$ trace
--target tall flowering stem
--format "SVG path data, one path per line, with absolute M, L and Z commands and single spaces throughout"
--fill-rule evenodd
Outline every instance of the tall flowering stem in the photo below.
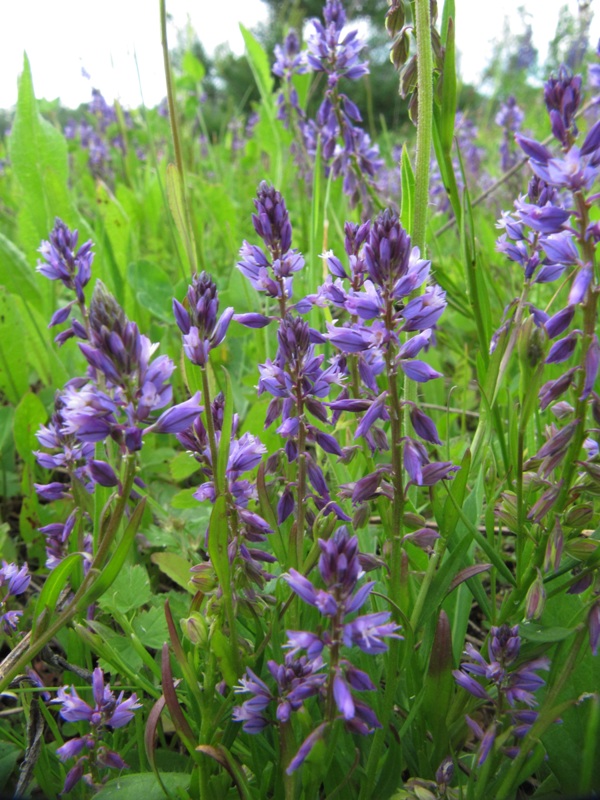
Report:
M 433 105 L 433 57 L 431 37 L 430 0 L 415 0 L 417 48 L 418 97 L 417 146 L 415 177 L 415 197 L 413 227 L 411 233 L 412 240 L 422 253 L 425 253 L 426 224 L 429 194 L 430 157 L 432 145 Z

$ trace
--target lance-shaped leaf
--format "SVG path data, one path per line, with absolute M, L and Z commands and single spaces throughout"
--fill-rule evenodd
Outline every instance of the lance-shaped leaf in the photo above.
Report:
M 171 669 L 168 644 L 165 643 L 162 650 L 161 666 L 162 668 L 162 688 L 166 703 L 174 725 L 177 731 L 190 753 L 193 751 L 194 734 L 189 724 L 186 719 L 176 694 L 175 685 Z

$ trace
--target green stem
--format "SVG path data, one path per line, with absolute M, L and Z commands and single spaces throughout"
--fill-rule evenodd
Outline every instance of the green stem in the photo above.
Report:
M 431 38 L 430 0 L 415 0 L 417 50 L 418 96 L 417 149 L 415 175 L 415 196 L 413 225 L 411 233 L 412 243 L 420 248 L 421 254 L 425 254 L 426 225 L 429 194 L 430 159 L 432 144 L 433 108 L 433 58 Z

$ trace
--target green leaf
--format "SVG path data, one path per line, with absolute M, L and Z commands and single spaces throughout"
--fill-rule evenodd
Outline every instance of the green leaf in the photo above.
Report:
M 143 566 L 137 564 L 120 571 L 113 583 L 111 589 L 99 601 L 100 606 L 109 612 L 113 609 L 121 613 L 125 613 L 149 603 L 152 597 L 152 593 L 147 572 Z
M 96 202 L 103 224 L 109 258 L 107 260 L 111 268 L 110 276 L 112 281 L 111 288 L 120 304 L 124 304 L 126 266 L 129 261 L 130 246 L 131 224 L 128 216 L 120 204 L 105 184 L 99 181 L 96 187 Z
M 127 271 L 127 281 L 134 295 L 141 306 L 149 311 L 157 318 L 170 324 L 173 320 L 172 310 L 173 282 L 160 266 L 143 259 L 129 264 Z
M 101 597 L 110 587 L 118 576 L 123 576 L 123 566 L 131 547 L 134 538 L 139 528 L 144 512 L 146 504 L 146 498 L 142 498 L 136 507 L 114 552 L 106 564 L 100 564 L 101 571 L 92 584 L 80 602 L 80 608 L 83 608 Z
M 211 632 L 210 641 L 210 646 L 218 661 L 226 683 L 230 686 L 234 686 L 239 678 L 232 655 L 231 641 L 225 636 L 220 628 L 216 628 Z
M 12 773 L 18 759 L 22 752 L 22 748 L 9 742 L 0 742 L 0 789 L 5 788 Z
M 184 489 L 176 493 L 170 500 L 170 504 L 173 509 L 191 509 L 199 507 L 199 501 L 193 496 L 197 489 L 192 487 L 193 488 Z
M 24 324 L 13 297 L 0 285 L 0 389 L 12 404 L 16 405 L 29 388 L 29 367 L 27 355 L 27 339 L 22 335 Z
M 133 621 L 133 628 L 136 634 L 145 647 L 155 649 L 160 649 L 166 640 L 168 642 L 168 632 L 163 608 L 154 607 L 137 615 Z
M 41 620 L 40 616 L 46 609 L 52 612 L 56 609 L 56 605 L 61 592 L 65 588 L 70 577 L 73 571 L 82 560 L 82 555 L 79 553 L 72 553 L 65 558 L 55 567 L 47 578 L 42 589 L 37 599 L 33 615 L 32 641 L 35 640 Z M 42 626 L 46 627 L 45 622 Z
M 400 218 L 403 226 L 406 230 L 410 230 L 412 225 L 415 188 L 415 177 L 407 147 L 405 144 L 402 148 L 401 163 L 401 209 Z
M 9 154 L 14 173 L 23 191 L 22 207 L 32 227 L 30 242 L 35 249 L 41 240 L 46 238 L 56 215 L 64 219 L 70 214 L 71 206 L 67 190 L 68 174 L 67 145 L 62 133 L 39 115 L 34 93 L 29 61 L 25 54 L 23 71 L 19 81 L 19 90 L 16 111 L 11 133 Z
M 24 299 L 38 305 L 42 302 L 42 297 L 40 292 L 38 276 L 35 272 L 26 256 L 14 243 L 0 232 L 0 284 L 9 292 L 20 296 Z
M 280 124 L 276 118 L 276 111 L 273 92 L 274 83 L 268 56 L 263 48 L 249 30 L 240 24 L 240 29 L 245 42 L 247 58 L 258 87 L 262 102 L 261 108 L 269 125 L 270 134 L 273 140 L 273 146 L 269 153 L 274 161 L 274 172 L 276 185 L 280 184 L 282 168 Z
M 454 23 L 451 17 L 448 21 L 442 80 L 442 98 L 440 128 L 439 133 L 442 147 L 447 154 L 451 152 L 454 131 L 457 95 L 456 86 L 456 71 Z
M 201 82 L 205 75 L 205 69 L 203 63 L 189 50 L 184 53 L 182 62 L 182 66 L 185 73 L 191 77 L 195 82 Z
M 261 94 L 263 100 L 270 100 L 274 85 L 269 59 L 265 50 L 249 30 L 240 23 L 240 30 L 242 34 L 246 48 L 246 54 Z
M 182 481 L 189 477 L 200 469 L 200 464 L 190 455 L 186 452 L 180 452 L 170 462 L 169 469 L 172 479 L 176 482 Z
M 186 559 L 176 553 L 168 552 L 162 553 L 153 553 L 151 556 L 152 563 L 156 564 L 161 571 L 177 584 L 187 591 L 191 591 L 189 583 L 191 578 L 190 571 L 190 564 Z
M 47 411 L 39 397 L 32 393 L 27 393 L 22 398 L 15 410 L 13 428 L 15 446 L 22 459 L 27 463 L 31 463 L 35 460 L 32 451 L 40 445 L 35 435 L 41 425 L 45 423 L 48 417 Z
M 95 800 L 141 800 L 164 800 L 165 796 L 153 773 L 139 773 L 135 775 L 125 775 L 107 782 L 98 794 L 94 795 Z M 161 778 L 168 791 L 174 794 L 182 790 L 187 792 L 191 779 L 191 775 L 186 773 L 167 772 L 161 774 Z

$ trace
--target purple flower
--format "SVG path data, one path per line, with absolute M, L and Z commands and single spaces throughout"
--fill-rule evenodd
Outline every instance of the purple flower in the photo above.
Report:
M 144 433 L 152 431 L 156 433 L 180 433 L 186 430 L 194 421 L 198 417 L 202 410 L 200 403 L 201 396 L 200 392 L 196 392 L 190 399 L 174 406 L 163 413 Z
M 71 231 L 62 220 L 56 218 L 55 225 L 49 236 L 49 241 L 43 241 L 38 249 L 44 260 L 37 265 L 37 271 L 51 280 L 59 280 L 69 289 L 76 293 L 78 302 L 83 304 L 85 300 L 83 290 L 91 278 L 91 267 L 94 256 L 91 250 L 93 245 L 91 239 L 77 249 L 78 237 L 78 230 Z M 57 320 L 53 318 L 52 324 L 58 324 Z
M 218 320 L 218 295 L 216 286 L 208 274 L 204 272 L 194 275 L 186 296 L 186 302 L 187 308 L 174 298 L 173 303 L 173 310 L 178 326 L 183 334 L 184 349 L 187 357 L 193 363 L 204 367 L 208 360 L 209 352 L 220 344 L 223 340 L 234 312 L 233 308 L 227 308 Z

